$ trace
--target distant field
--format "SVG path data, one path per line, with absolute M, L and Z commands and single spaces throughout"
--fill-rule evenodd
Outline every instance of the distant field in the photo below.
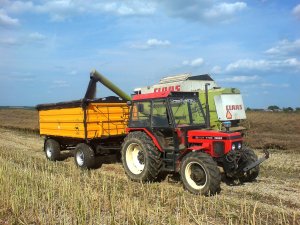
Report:
M 290 112 L 247 112 L 247 120 L 244 121 L 243 124 L 248 130 L 247 130 L 245 139 L 252 148 L 265 148 L 285 150 L 300 150 L 300 113 Z
M 300 113 L 272 112 L 255 112 L 251 111 L 247 113 L 247 120 L 243 121 L 242 125 L 248 129 L 246 132 L 245 139 L 249 146 L 253 148 L 267 148 L 283 150 L 291 150 L 300 149 Z M 38 113 L 36 110 L 18 109 L 0 109 L 0 127 L 11 128 L 26 130 L 39 130 L 38 117 Z
M 1 121 L 0 125 L 1 127 L 12 128 L 18 128 L 32 130 L 38 130 L 39 128 L 38 117 L 38 113 L 36 110 L 20 109 L 0 109 L 0 121 Z
M 103 158 L 104 162 L 98 170 L 81 171 L 75 166 L 73 157 L 67 154 L 65 160 L 57 162 L 46 161 L 43 150 L 43 140 L 36 133 L 26 131 L 38 130 L 37 112 L 32 110 L 12 109 L 0 110 L 0 180 L 0 224 L 168 224 L 268 224 L 300 224 L 300 181 L 299 114 L 294 114 L 254 112 L 248 113 L 248 120 L 244 123 L 250 128 L 246 136 L 251 146 L 265 147 L 266 143 L 275 143 L 286 146 L 287 150 L 270 149 L 271 158 L 262 164 L 260 174 L 256 182 L 230 186 L 222 182 L 221 186 L 222 190 L 220 194 L 212 197 L 195 196 L 184 191 L 181 182 L 167 179 L 161 182 L 146 184 L 135 183 L 128 180 L 121 165 L 114 156 Z M 254 150 L 259 155 L 263 154 L 261 150 Z

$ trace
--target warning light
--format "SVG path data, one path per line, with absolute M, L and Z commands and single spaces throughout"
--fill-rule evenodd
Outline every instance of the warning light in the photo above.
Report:
M 228 119 L 232 119 L 232 115 L 229 110 L 228 110 L 226 114 L 226 118 Z

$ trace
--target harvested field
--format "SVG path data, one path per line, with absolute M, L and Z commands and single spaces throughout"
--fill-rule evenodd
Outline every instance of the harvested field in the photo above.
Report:
M 36 125 L 30 123 L 36 115 L 36 111 L 30 111 L 32 117 L 18 110 L 23 115 L 7 116 L 13 114 L 7 111 L 0 110 L 1 125 L 9 128 L 0 128 L 0 224 L 300 224 L 300 149 L 298 144 L 299 136 L 299 130 L 296 123 L 300 116 L 299 114 L 293 114 L 287 118 L 293 119 L 290 124 L 287 119 L 286 129 L 288 141 L 286 150 L 271 150 L 271 158 L 261 165 L 261 172 L 256 182 L 230 186 L 223 182 L 221 186 L 222 192 L 218 195 L 211 197 L 196 196 L 184 191 L 180 182 L 168 179 L 161 182 L 146 184 L 135 183 L 128 180 L 120 163 L 112 156 L 106 159 L 104 164 L 99 169 L 90 171 L 80 171 L 74 164 L 74 159 L 67 154 L 65 160 L 57 162 L 47 161 L 42 150 L 43 146 L 43 139 L 31 132 L 23 132 L 28 129 L 37 129 Z M 256 138 L 265 135 L 276 141 L 282 140 L 280 125 L 283 121 L 273 121 L 274 132 L 266 132 L 268 121 L 260 122 L 263 118 L 267 120 L 272 117 L 261 113 L 251 112 L 248 116 L 252 131 L 258 132 Z M 255 150 L 257 154 L 262 154 L 262 150 Z M 256 143 L 249 140 L 249 146 Z M 249 131 L 247 138 L 254 134 Z M 17 117 L 19 122 L 13 120 Z
M 282 112 L 247 112 L 247 120 L 243 121 L 243 125 L 247 128 L 245 139 L 249 146 L 253 148 L 264 148 L 284 150 L 300 150 L 300 113 Z

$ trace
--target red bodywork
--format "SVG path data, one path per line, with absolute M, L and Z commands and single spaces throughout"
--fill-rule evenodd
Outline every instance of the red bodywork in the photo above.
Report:
M 224 150 L 223 154 L 227 154 L 231 150 L 233 142 L 238 142 L 242 143 L 242 137 L 240 133 L 236 132 L 231 133 L 209 130 L 191 130 L 187 132 L 187 142 L 189 143 L 184 143 L 185 139 L 184 132 L 182 132 L 180 128 L 176 129 L 181 144 L 185 144 L 185 146 L 188 146 L 184 152 L 184 154 L 191 151 L 203 151 L 207 153 L 213 157 L 220 157 L 214 150 L 214 143 L 220 142 L 224 143 Z M 135 131 L 142 131 L 148 134 L 148 135 L 159 150 L 159 151 L 163 152 L 163 149 L 159 143 L 156 137 L 149 131 L 145 128 L 127 128 L 126 131 L 127 133 Z
M 163 152 L 163 150 L 158 141 L 156 137 L 150 132 L 145 128 L 126 128 L 126 133 L 132 132 L 135 131 L 142 131 L 148 134 L 148 136 L 150 136 L 155 145 L 159 150 L 159 151 Z
M 239 132 L 227 133 L 229 132 L 224 132 L 209 130 L 190 130 L 192 131 L 188 131 L 188 144 L 192 146 L 196 145 L 197 146 L 201 146 L 206 147 L 202 149 L 209 154 L 214 157 L 220 156 L 216 154 L 214 150 L 214 143 L 219 142 L 223 142 L 224 144 L 224 154 L 226 154 L 231 150 L 233 142 L 238 142 L 242 143 L 242 137 L 240 133 Z
M 154 99 L 161 98 L 165 98 L 169 96 L 171 92 L 172 91 L 167 91 L 163 92 L 158 92 L 146 94 L 137 94 L 132 97 L 132 99 L 133 101 L 138 100 Z

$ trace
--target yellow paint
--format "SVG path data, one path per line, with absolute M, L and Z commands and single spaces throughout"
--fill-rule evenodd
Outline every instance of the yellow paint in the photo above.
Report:
M 89 139 L 96 138 L 125 134 L 125 130 L 127 126 L 128 118 L 129 112 L 128 114 L 129 109 L 126 103 L 90 103 L 87 109 L 87 136 Z M 68 137 L 77 138 L 85 138 L 84 127 L 84 112 L 82 108 L 79 107 L 75 108 L 54 109 L 46 110 L 39 110 L 40 133 L 41 135 L 56 136 Z

